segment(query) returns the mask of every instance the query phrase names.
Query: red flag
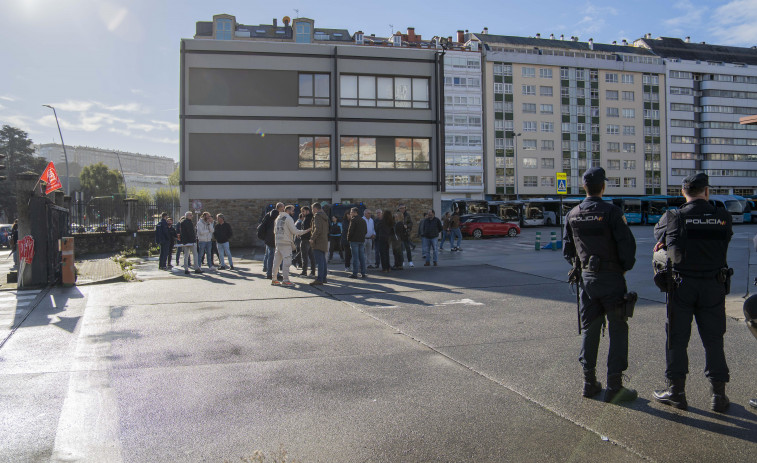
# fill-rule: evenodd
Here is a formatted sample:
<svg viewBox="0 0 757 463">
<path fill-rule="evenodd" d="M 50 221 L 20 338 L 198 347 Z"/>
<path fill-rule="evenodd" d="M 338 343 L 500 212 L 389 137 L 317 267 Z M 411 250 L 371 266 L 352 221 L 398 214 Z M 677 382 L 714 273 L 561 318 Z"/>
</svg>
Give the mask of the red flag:
<svg viewBox="0 0 757 463">
<path fill-rule="evenodd" d="M 62 185 L 55 169 L 53 162 L 50 162 L 44 171 L 39 180 L 46 182 L 47 186 L 44 194 L 48 194 L 58 189 L 62 188 Z"/>
</svg>

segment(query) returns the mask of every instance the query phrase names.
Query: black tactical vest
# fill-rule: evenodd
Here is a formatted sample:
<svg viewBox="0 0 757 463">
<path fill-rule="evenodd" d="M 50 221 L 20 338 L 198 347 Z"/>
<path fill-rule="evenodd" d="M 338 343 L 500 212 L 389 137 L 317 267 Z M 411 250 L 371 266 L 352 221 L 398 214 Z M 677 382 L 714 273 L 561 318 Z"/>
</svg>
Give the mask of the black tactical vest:
<svg viewBox="0 0 757 463">
<path fill-rule="evenodd" d="M 599 203 L 593 208 L 581 209 L 579 204 L 570 213 L 568 219 L 572 232 L 576 251 L 584 270 L 588 270 L 588 264 L 590 256 L 597 256 L 601 263 L 599 271 L 605 271 L 622 272 L 618 255 L 617 246 L 612 234 L 610 219 L 611 205 L 604 203 Z"/>
<path fill-rule="evenodd" d="M 674 262 L 674 268 L 680 271 L 705 272 L 714 271 L 727 266 L 727 250 L 731 232 L 729 225 L 729 212 L 722 208 L 717 208 L 703 201 L 685 207 L 674 213 L 679 215 L 678 225 L 680 237 L 674 245 L 675 251 L 680 257 L 680 262 Z"/>
</svg>

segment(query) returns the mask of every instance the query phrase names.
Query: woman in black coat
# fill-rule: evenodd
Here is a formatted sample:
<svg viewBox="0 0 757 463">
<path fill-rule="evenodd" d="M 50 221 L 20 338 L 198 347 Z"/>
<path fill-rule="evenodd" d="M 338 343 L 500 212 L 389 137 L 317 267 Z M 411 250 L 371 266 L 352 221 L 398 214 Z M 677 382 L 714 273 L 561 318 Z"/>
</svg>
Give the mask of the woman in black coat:
<svg viewBox="0 0 757 463">
<path fill-rule="evenodd" d="M 394 233 L 394 218 L 389 210 L 383 211 L 381 220 L 377 221 L 375 226 L 376 230 L 376 239 L 378 243 L 382 272 L 389 272 L 390 270 L 389 251 Z"/>
<path fill-rule="evenodd" d="M 344 253 L 345 271 L 350 271 L 351 264 L 352 258 L 351 247 L 348 242 L 347 235 L 351 219 L 350 210 L 347 210 L 342 220 L 342 228 L 341 243 Z"/>
</svg>

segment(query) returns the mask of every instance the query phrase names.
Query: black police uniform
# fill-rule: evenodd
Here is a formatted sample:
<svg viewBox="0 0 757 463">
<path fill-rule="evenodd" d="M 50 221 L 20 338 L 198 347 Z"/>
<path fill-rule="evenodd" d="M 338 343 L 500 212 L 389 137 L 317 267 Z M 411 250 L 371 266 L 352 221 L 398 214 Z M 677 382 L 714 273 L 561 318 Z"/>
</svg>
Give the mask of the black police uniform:
<svg viewBox="0 0 757 463">
<path fill-rule="evenodd" d="M 610 339 L 607 369 L 609 388 L 611 378 L 615 377 L 619 382 L 622 372 L 628 368 L 628 325 L 620 310 L 626 291 L 624 272 L 632 269 L 635 263 L 636 243 L 620 208 L 597 197 L 588 197 L 566 215 L 563 255 L 570 263 L 576 255 L 580 259 L 583 283 L 580 288 L 580 314 L 583 338 L 579 360 L 585 371 L 595 371 L 601 330 L 606 314 Z M 589 269 L 590 259 L 593 265 Z"/>
<path fill-rule="evenodd" d="M 699 332 L 705 351 L 705 375 L 710 381 L 724 383 L 729 382 L 729 370 L 725 360 L 723 337 L 726 331 L 725 302 L 726 288 L 724 283 L 718 281 L 718 272 L 727 266 L 727 248 L 732 235 L 732 221 L 730 213 L 722 208 L 716 208 L 704 199 L 696 199 L 685 204 L 677 211 L 671 211 L 664 215 L 655 227 L 654 234 L 656 240 L 667 247 L 668 258 L 672 261 L 676 284 L 671 297 L 672 320 L 669 347 L 666 352 L 666 377 L 670 380 L 683 380 L 688 373 L 687 347 L 690 339 L 692 318 L 696 319 Z"/>
</svg>

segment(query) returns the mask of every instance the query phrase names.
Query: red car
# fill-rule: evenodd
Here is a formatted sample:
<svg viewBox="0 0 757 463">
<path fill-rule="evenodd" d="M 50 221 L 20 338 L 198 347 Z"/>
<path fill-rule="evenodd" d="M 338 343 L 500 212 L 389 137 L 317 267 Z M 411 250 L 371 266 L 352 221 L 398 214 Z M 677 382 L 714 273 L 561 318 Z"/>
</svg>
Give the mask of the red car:
<svg viewBox="0 0 757 463">
<path fill-rule="evenodd" d="M 517 224 L 506 222 L 496 215 L 490 214 L 484 214 L 480 215 L 474 215 L 461 218 L 461 232 L 465 235 L 473 236 L 476 240 L 486 236 L 506 236 L 514 237 L 520 234 L 520 229 Z"/>
</svg>

